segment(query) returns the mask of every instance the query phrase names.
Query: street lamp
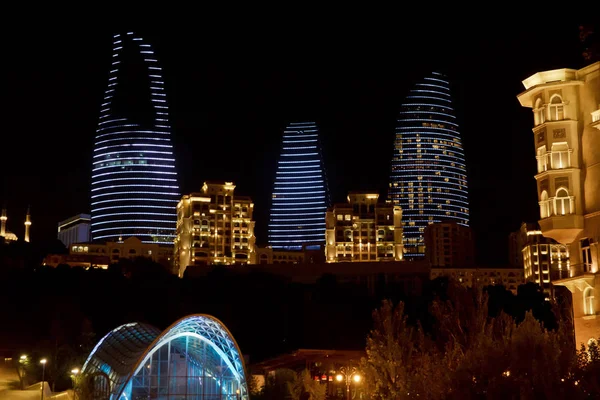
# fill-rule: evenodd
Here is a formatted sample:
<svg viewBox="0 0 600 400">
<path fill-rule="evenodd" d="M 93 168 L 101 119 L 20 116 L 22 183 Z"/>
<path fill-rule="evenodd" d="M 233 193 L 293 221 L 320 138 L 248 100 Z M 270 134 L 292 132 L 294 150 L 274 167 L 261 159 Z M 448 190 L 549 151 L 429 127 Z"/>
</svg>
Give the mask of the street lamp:
<svg viewBox="0 0 600 400">
<path fill-rule="evenodd" d="M 352 381 L 358 383 L 363 379 L 356 367 L 347 368 L 341 366 L 340 371 L 336 376 L 336 380 L 340 382 L 345 379 L 346 383 L 347 400 L 350 400 L 350 386 Z"/>
<path fill-rule="evenodd" d="M 44 359 L 41 359 L 40 362 L 42 365 L 42 372 L 41 391 L 41 400 L 43 400 L 44 396 L 44 382 L 45 370 L 45 366 L 47 361 L 44 357 Z"/>
</svg>

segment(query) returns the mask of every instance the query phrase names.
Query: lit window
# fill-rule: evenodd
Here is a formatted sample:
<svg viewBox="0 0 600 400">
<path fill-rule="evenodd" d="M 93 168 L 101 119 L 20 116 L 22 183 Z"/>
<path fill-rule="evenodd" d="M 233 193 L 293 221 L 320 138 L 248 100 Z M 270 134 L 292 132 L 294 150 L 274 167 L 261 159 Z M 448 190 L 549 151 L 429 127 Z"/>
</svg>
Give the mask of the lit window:
<svg viewBox="0 0 600 400">
<path fill-rule="evenodd" d="M 564 119 L 564 104 L 562 98 L 558 95 L 553 95 L 550 101 L 549 108 L 549 116 L 550 120 L 554 120 L 555 121 Z"/>
<path fill-rule="evenodd" d="M 570 151 L 566 142 L 558 142 L 552 144 L 551 150 L 552 158 L 552 169 L 559 169 L 566 168 L 570 167 Z"/>
<path fill-rule="evenodd" d="M 585 315 L 593 315 L 595 314 L 594 303 L 594 289 L 589 287 L 585 289 L 584 294 L 584 311 Z"/>
<path fill-rule="evenodd" d="M 541 219 L 548 218 L 550 215 L 550 211 L 548 195 L 547 191 L 543 190 L 540 196 L 540 203 L 539 201 L 540 209 L 540 213 Z"/>
<path fill-rule="evenodd" d="M 558 215 L 563 215 L 572 214 L 572 208 L 573 204 L 566 188 L 559 188 L 556 193 L 556 196 L 554 200 L 555 214 Z"/>
<path fill-rule="evenodd" d="M 548 168 L 548 155 L 546 151 L 546 146 L 544 145 L 537 149 L 537 154 L 536 158 L 537 158 L 538 173 L 545 172 Z"/>
<path fill-rule="evenodd" d="M 543 124 L 545 121 L 545 109 L 540 98 L 539 97 L 536 101 L 534 109 L 533 108 L 534 114 L 534 121 L 535 125 Z"/>
</svg>

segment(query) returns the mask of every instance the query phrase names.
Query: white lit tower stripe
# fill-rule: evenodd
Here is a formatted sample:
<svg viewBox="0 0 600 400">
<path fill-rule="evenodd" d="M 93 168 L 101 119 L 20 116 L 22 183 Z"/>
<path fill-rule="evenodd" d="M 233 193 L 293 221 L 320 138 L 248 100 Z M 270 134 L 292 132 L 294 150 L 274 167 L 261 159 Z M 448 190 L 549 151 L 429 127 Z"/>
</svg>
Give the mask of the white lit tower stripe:
<svg viewBox="0 0 600 400">
<path fill-rule="evenodd" d="M 95 142 L 92 166 L 91 215 L 92 241 L 112 241 L 133 236 L 140 238 L 143 242 L 173 243 L 176 227 L 176 206 L 180 196 L 171 141 L 168 109 L 162 73 L 151 46 L 133 32 L 114 35 L 112 56 L 107 88 L 102 102 Z M 147 108 L 151 122 L 143 126 L 114 108 L 114 101 L 119 92 L 119 86 L 124 78 L 121 74 L 124 52 L 130 52 L 140 59 L 147 73 L 147 82 L 150 94 Z"/>
<path fill-rule="evenodd" d="M 424 257 L 423 229 L 430 223 L 450 220 L 465 226 L 469 225 L 468 193 L 465 158 L 460 135 L 452 106 L 449 82 L 443 74 L 434 72 L 411 90 L 402 105 L 397 127 L 388 196 L 389 200 L 401 206 L 405 249 L 407 258 L 412 259 Z"/>
<path fill-rule="evenodd" d="M 276 249 L 287 249 L 291 250 L 302 249 L 302 245 L 323 245 L 325 241 L 325 218 L 326 210 L 329 205 L 329 193 L 323 165 L 321 146 L 317 127 L 314 122 L 303 122 L 301 123 L 291 123 L 284 131 L 274 184 L 268 229 L 269 245 Z"/>
</svg>

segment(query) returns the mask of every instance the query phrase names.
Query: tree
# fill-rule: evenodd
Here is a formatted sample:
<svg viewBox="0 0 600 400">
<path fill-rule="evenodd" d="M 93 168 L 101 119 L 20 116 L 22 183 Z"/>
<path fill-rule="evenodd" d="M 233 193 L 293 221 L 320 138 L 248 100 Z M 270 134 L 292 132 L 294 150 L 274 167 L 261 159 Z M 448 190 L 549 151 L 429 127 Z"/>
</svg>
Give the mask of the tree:
<svg viewBox="0 0 600 400">
<path fill-rule="evenodd" d="M 292 400 L 293 396 L 290 390 L 290 385 L 293 385 L 297 378 L 296 374 L 293 370 L 285 368 L 275 370 L 272 375 L 267 376 L 261 395 L 259 398 L 263 400 Z"/>
<path fill-rule="evenodd" d="M 19 380 L 19 387 L 22 391 L 25 387 L 26 378 L 30 373 L 30 358 L 23 354 L 15 364 L 16 370 Z"/>
<path fill-rule="evenodd" d="M 575 359 L 567 324 L 558 324 L 557 329 L 547 329 L 534 315 L 532 311 L 526 311 L 520 322 L 503 311 L 494 310 L 494 318 L 488 313 L 488 293 L 477 287 L 467 289 L 457 282 L 451 280 L 443 293 L 439 294 L 430 304 L 429 313 L 434 321 L 429 332 L 424 332 L 419 324 L 409 325 L 404 310 L 402 302 L 395 307 L 387 300 L 373 314 L 374 328 L 368 336 L 366 349 L 367 357 L 362 360 L 362 367 L 373 398 L 391 400 L 417 397 L 424 399 L 473 399 L 477 398 L 496 399 L 512 398 L 527 399 L 560 399 L 577 390 L 572 379 Z"/>
<path fill-rule="evenodd" d="M 395 306 L 391 301 L 385 300 L 380 308 L 373 312 L 374 328 L 368 336 L 366 349 L 367 357 L 362 360 L 361 367 L 364 374 L 368 392 L 376 399 L 400 399 L 408 396 L 422 385 L 422 378 L 430 369 L 427 364 L 429 360 L 423 352 L 426 346 L 425 337 L 420 327 L 410 326 L 407 322 L 407 317 L 404 312 L 404 303 L 400 302 Z"/>
<path fill-rule="evenodd" d="M 247 385 L 250 399 L 254 400 L 263 398 L 262 397 L 262 388 L 259 383 L 259 381 L 257 377 L 253 375 L 250 375 L 247 380 Z"/>
<path fill-rule="evenodd" d="M 597 340 L 591 339 L 587 346 L 583 343 L 577 353 L 574 370 L 571 376 L 571 383 L 576 386 L 580 390 L 581 394 L 586 394 L 591 397 L 594 396 L 600 396 L 600 348 Z"/>
<path fill-rule="evenodd" d="M 326 386 L 320 384 L 320 382 L 312 379 L 310 371 L 306 369 L 297 375 L 293 382 L 288 382 L 287 384 L 293 400 L 325 400 L 326 392 Z"/>
</svg>

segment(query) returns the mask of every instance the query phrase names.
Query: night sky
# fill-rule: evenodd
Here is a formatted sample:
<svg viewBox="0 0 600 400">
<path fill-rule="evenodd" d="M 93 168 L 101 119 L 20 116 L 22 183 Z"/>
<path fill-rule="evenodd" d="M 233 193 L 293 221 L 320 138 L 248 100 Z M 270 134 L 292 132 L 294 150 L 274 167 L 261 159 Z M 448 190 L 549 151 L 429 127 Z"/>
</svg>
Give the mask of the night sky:
<svg viewBox="0 0 600 400">
<path fill-rule="evenodd" d="M 521 81 L 537 71 L 559 68 L 580 68 L 588 64 L 583 58 L 577 23 L 560 23 L 544 29 L 526 22 L 471 23 L 456 30 L 444 25 L 411 23 L 323 26 L 300 27 L 281 23 L 275 26 L 224 21 L 213 29 L 196 29 L 135 30 L 154 47 L 164 73 L 173 130 L 172 136 L 182 194 L 200 190 L 204 180 L 233 180 L 238 195 L 249 195 L 254 199 L 257 241 L 265 245 L 269 202 L 282 131 L 289 121 L 315 121 L 319 124 L 332 202 L 343 202 L 349 190 L 373 189 L 386 196 L 397 115 L 405 95 L 415 82 L 434 69 L 446 73 L 450 79 L 467 161 L 471 224 L 477 239 L 478 261 L 491 264 L 507 262 L 507 236 L 523 222 L 538 219 L 531 111 L 520 106 L 516 96 L 524 90 Z M 63 25 L 35 25 L 7 41 L 1 86 L 2 110 L 2 181 L 0 199 L 8 208 L 8 228 L 22 238 L 25 210 L 30 203 L 32 215 L 31 241 L 54 240 L 58 222 L 80 212 L 88 212 L 93 141 L 111 60 L 112 26 L 79 25 L 75 33 Z"/>
</svg>

